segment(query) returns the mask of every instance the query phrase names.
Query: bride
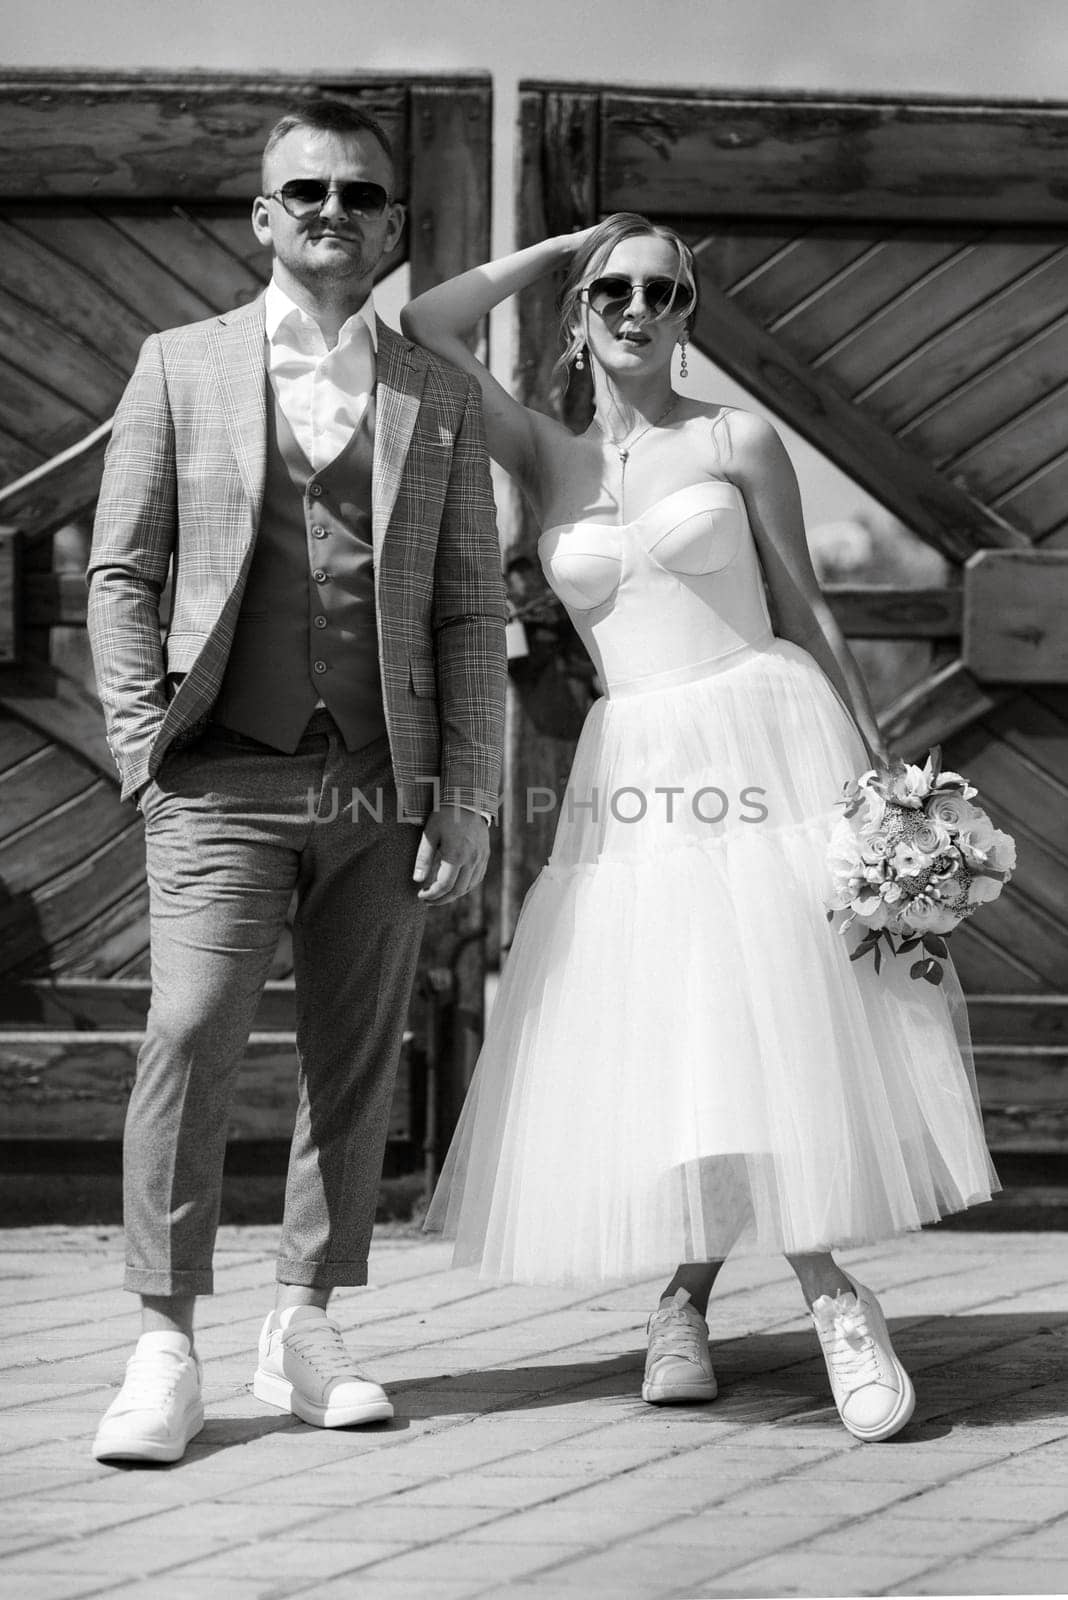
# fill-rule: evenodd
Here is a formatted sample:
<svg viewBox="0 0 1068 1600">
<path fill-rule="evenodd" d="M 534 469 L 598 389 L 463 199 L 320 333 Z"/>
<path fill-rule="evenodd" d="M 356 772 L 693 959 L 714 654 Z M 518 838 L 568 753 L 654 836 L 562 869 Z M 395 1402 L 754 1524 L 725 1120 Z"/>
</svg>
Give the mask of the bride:
<svg viewBox="0 0 1068 1600">
<path fill-rule="evenodd" d="M 481 386 L 490 452 L 518 483 L 544 529 L 538 549 L 547 580 L 567 609 L 605 685 L 580 737 L 551 857 L 525 901 L 469 1096 L 427 1222 L 456 1237 L 455 1259 L 498 1281 L 593 1285 L 671 1274 L 649 1322 L 643 1398 L 650 1403 L 710 1401 L 717 1393 L 704 1314 L 719 1267 L 731 1249 L 786 1254 L 809 1306 L 842 1422 L 858 1439 L 887 1439 L 909 1421 L 915 1398 L 874 1294 L 839 1268 L 832 1249 L 888 1238 L 983 1199 L 996 1187 L 969 1071 L 943 990 L 909 980 L 906 962 L 856 963 L 825 915 L 827 841 L 843 785 L 883 750 L 863 682 L 822 597 L 809 559 L 795 474 L 775 430 L 751 413 L 689 398 L 671 380 L 677 346 L 683 379 L 698 295 L 692 255 L 678 235 L 633 214 L 617 214 L 583 233 L 553 238 L 468 272 L 415 299 L 401 317 L 407 335 L 471 373 Z M 515 402 L 472 355 L 462 337 L 500 301 L 562 266 L 562 364 L 592 369 L 596 416 L 582 435 Z"/>
</svg>

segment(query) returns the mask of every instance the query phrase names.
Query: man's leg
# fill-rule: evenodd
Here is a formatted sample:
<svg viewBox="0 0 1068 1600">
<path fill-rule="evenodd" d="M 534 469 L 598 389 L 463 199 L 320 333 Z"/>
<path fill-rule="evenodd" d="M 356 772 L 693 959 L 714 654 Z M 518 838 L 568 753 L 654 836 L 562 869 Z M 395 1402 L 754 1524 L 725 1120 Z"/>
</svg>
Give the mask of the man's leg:
<svg viewBox="0 0 1068 1600">
<path fill-rule="evenodd" d="M 395 1079 L 425 916 L 412 876 L 420 830 L 397 821 L 395 796 L 385 741 L 348 757 L 334 739 L 327 765 L 329 793 L 324 796 L 323 816 L 331 815 L 334 788 L 339 798 L 337 819 L 314 827 L 302 865 L 293 947 L 298 1001 L 299 1104 L 292 1147 L 278 1270 L 278 1311 L 265 1326 L 255 1389 L 260 1397 L 325 1426 L 387 1418 L 392 1412 L 381 1390 L 350 1368 L 342 1384 L 345 1351 L 336 1327 L 322 1315 L 333 1287 L 366 1283 L 368 1255 Z M 344 810 L 356 788 L 372 809 Z M 298 1361 L 287 1345 L 301 1346 Z"/>
<path fill-rule="evenodd" d="M 126 1286 L 142 1296 L 143 1332 L 122 1392 L 105 1417 L 93 1449 L 98 1458 L 175 1460 L 202 1423 L 199 1368 L 192 1346 L 195 1295 L 212 1292 L 212 1256 L 220 1202 L 226 1135 L 234 1082 L 288 906 L 297 869 L 297 852 L 282 839 L 270 796 L 257 794 L 240 751 L 209 739 L 201 749 L 168 760 L 161 780 L 146 796 L 146 843 L 151 915 L 152 1000 L 126 1123 L 124 1159 L 127 1254 Z"/>
</svg>

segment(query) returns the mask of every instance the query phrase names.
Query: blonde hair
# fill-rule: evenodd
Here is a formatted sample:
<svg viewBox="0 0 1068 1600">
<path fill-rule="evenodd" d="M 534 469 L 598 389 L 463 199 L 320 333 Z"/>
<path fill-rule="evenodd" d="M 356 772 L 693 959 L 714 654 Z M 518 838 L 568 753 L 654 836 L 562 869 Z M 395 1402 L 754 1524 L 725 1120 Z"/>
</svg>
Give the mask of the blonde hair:
<svg viewBox="0 0 1068 1600">
<path fill-rule="evenodd" d="M 553 369 L 554 374 L 569 372 L 585 342 L 579 318 L 580 293 L 618 244 L 630 237 L 649 237 L 661 239 L 674 246 L 678 259 L 675 282 L 685 287 L 692 298 L 692 304 L 686 320 L 686 332 L 691 333 L 698 307 L 699 289 L 693 252 L 674 230 L 655 223 L 637 213 L 621 212 L 606 217 L 572 260 L 558 299 L 561 338 L 564 348 Z"/>
</svg>

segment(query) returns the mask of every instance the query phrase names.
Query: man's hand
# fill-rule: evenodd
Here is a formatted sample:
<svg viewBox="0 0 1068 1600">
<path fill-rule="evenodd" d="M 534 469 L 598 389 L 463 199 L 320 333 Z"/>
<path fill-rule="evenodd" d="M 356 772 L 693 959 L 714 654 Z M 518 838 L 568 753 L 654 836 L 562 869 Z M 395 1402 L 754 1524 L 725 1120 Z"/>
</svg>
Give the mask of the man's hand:
<svg viewBox="0 0 1068 1600">
<path fill-rule="evenodd" d="M 459 899 L 481 882 L 485 874 L 490 851 L 488 824 L 478 812 L 454 805 L 438 807 L 427 819 L 418 850 L 413 876 L 422 886 L 417 897 L 430 903 L 443 904 Z"/>
</svg>

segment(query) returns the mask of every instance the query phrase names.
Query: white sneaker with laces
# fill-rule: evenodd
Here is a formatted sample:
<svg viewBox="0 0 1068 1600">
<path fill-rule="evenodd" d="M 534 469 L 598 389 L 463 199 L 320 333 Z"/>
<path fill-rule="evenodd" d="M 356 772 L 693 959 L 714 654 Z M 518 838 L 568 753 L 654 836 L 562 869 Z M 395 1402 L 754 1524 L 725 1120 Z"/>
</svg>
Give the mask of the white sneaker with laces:
<svg viewBox="0 0 1068 1600">
<path fill-rule="evenodd" d="M 812 1305 L 811 1312 L 825 1360 L 837 1409 L 846 1428 L 858 1439 L 871 1442 L 887 1439 L 904 1427 L 914 1413 L 915 1395 L 911 1380 L 895 1354 L 878 1300 L 870 1290 L 850 1278 L 854 1292 L 820 1296 Z"/>
<path fill-rule="evenodd" d="M 259 1362 L 252 1389 L 259 1399 L 319 1427 L 340 1427 L 391 1420 L 394 1410 L 382 1387 L 358 1374 L 339 1330 L 320 1307 L 298 1306 L 269 1314 L 260 1333 Z"/>
<path fill-rule="evenodd" d="M 154 1462 L 175 1462 L 181 1458 L 189 1442 L 204 1426 L 201 1367 L 186 1336 L 177 1332 L 161 1331 L 142 1334 L 127 1365 L 124 1383 L 102 1419 L 91 1450 L 97 1460 L 140 1460 Z"/>
<path fill-rule="evenodd" d="M 647 1324 L 648 1350 L 641 1396 L 646 1403 L 659 1404 L 706 1402 L 714 1399 L 718 1391 L 710 1354 L 707 1322 L 692 1304 L 689 1293 L 680 1287 L 671 1300 L 651 1315 Z"/>
</svg>

